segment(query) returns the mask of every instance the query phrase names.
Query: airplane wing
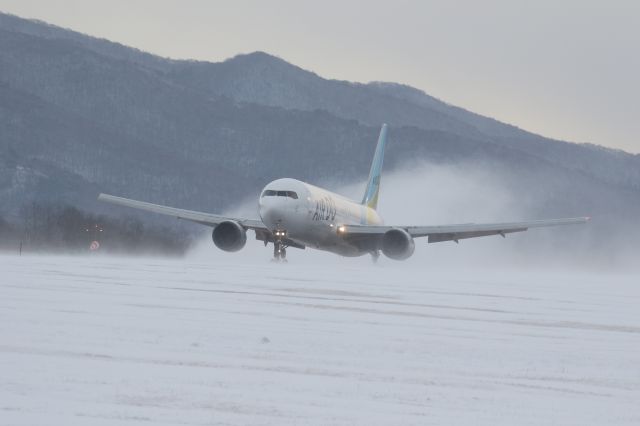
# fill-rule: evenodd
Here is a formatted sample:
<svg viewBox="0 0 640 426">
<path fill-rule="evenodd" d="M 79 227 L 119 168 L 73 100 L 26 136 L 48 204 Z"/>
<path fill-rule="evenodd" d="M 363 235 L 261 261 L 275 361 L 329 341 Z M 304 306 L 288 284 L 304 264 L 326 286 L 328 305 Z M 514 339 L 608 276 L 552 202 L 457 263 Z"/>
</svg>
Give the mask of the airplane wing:
<svg viewBox="0 0 640 426">
<path fill-rule="evenodd" d="M 579 217 L 575 218 L 569 218 L 531 221 L 527 222 L 494 223 L 484 224 L 477 224 L 473 223 L 452 225 L 434 226 L 395 226 L 343 225 L 338 228 L 338 232 L 347 237 L 373 237 L 377 236 L 381 237 L 384 233 L 392 229 L 403 229 L 409 233 L 413 238 L 424 237 L 428 237 L 428 242 L 433 243 L 447 241 L 453 241 L 457 242 L 462 239 L 496 235 L 504 236 L 508 233 L 521 232 L 533 228 L 547 227 L 574 224 L 582 224 L 587 222 L 591 218 L 587 217 Z"/>
<path fill-rule="evenodd" d="M 270 232 L 264 224 L 259 220 L 236 218 L 229 217 L 206 213 L 169 207 L 105 194 L 99 194 L 98 200 L 114 204 L 166 215 L 208 226 L 215 226 L 222 222 L 230 220 L 235 221 L 247 229 Z"/>
</svg>

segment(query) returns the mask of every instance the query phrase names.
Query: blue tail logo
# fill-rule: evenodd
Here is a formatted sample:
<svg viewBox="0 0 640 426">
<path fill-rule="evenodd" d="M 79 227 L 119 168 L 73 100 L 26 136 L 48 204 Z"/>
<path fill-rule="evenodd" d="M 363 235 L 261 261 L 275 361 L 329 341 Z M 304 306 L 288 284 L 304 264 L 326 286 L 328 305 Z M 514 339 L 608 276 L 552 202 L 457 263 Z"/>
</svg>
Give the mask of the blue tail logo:
<svg viewBox="0 0 640 426">
<path fill-rule="evenodd" d="M 383 163 L 385 146 L 387 137 L 387 124 L 383 124 L 381 129 L 369 175 L 368 181 L 364 196 L 361 204 L 365 205 L 373 209 L 377 208 L 381 175 Z"/>
</svg>

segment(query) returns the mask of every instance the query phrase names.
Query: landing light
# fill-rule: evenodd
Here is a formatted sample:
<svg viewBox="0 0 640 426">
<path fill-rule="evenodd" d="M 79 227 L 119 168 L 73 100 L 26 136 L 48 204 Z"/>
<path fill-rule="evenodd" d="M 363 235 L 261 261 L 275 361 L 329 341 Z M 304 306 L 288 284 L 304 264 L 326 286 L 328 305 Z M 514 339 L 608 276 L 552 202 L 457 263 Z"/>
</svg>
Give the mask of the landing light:
<svg viewBox="0 0 640 426">
<path fill-rule="evenodd" d="M 346 230 L 345 226 L 339 226 L 338 228 L 338 232 L 340 233 L 344 233 Z"/>
</svg>

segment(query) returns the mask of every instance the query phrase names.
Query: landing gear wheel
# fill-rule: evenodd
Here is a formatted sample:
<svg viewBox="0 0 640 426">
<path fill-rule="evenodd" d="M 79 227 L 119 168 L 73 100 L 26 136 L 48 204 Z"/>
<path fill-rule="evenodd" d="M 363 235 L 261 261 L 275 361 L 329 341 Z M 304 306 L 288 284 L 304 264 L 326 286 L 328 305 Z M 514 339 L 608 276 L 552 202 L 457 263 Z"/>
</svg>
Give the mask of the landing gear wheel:
<svg viewBox="0 0 640 426">
<path fill-rule="evenodd" d="M 277 240 L 275 241 L 274 242 L 274 257 L 272 261 L 277 262 L 287 262 L 286 257 L 286 247 L 282 241 Z"/>
</svg>

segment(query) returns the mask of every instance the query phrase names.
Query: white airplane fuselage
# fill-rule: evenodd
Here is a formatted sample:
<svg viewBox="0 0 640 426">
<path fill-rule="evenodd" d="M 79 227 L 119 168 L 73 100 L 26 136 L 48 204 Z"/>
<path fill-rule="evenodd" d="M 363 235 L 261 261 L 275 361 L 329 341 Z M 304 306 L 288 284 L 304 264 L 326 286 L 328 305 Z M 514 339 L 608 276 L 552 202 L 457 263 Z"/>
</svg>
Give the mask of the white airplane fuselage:
<svg viewBox="0 0 640 426">
<path fill-rule="evenodd" d="M 272 232 L 285 230 L 287 238 L 305 246 L 327 251 L 344 256 L 360 256 L 368 253 L 351 244 L 339 234 L 339 226 L 344 225 L 382 225 L 383 221 L 375 210 L 365 205 L 360 204 L 335 193 L 295 179 L 286 178 L 276 180 L 266 185 L 261 193 L 259 201 L 259 213 L 262 221 Z"/>
</svg>

